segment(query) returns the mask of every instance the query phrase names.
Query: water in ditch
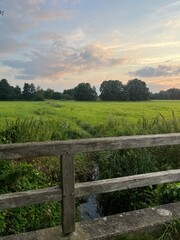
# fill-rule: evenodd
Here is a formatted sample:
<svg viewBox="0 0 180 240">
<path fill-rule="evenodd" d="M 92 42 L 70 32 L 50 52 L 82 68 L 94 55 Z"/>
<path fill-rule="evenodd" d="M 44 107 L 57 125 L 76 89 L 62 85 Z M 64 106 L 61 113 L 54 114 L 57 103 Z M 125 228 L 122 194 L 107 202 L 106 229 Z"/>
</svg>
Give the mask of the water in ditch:
<svg viewBox="0 0 180 240">
<path fill-rule="evenodd" d="M 80 221 L 89 220 L 90 220 L 104 216 L 100 210 L 98 203 L 97 196 L 95 195 L 91 195 L 83 199 L 85 200 L 84 202 L 80 204 L 79 208 L 80 216 Z M 94 169 L 94 171 L 93 180 L 98 180 L 99 172 L 99 171 L 97 164 Z"/>
<path fill-rule="evenodd" d="M 85 202 L 83 203 L 79 206 L 80 216 L 80 221 L 89 220 L 91 220 L 97 218 L 102 217 L 102 213 L 99 210 L 98 206 L 98 202 L 95 195 L 90 195 L 92 196 L 87 197 Z"/>
</svg>

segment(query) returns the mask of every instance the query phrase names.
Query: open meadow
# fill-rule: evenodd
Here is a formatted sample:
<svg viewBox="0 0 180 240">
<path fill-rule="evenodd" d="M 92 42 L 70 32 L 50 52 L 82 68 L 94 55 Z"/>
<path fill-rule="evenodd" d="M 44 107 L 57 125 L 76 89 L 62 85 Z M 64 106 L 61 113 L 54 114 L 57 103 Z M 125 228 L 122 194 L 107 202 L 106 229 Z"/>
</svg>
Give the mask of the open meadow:
<svg viewBox="0 0 180 240">
<path fill-rule="evenodd" d="M 161 100 L 156 101 L 134 102 L 86 102 L 64 101 L 48 101 L 38 102 L 12 101 L 0 102 L 0 124 L 2 128 L 6 120 L 15 120 L 16 118 L 27 119 L 31 119 L 56 120 L 71 121 L 77 124 L 79 123 L 93 125 L 103 124 L 106 121 L 110 119 L 115 119 L 120 120 L 125 119 L 130 122 L 134 122 L 138 120 L 143 117 L 149 120 L 154 119 L 159 113 L 167 119 L 172 118 L 172 113 L 173 111 L 176 117 L 180 117 L 180 101 L 176 100 Z"/>
</svg>

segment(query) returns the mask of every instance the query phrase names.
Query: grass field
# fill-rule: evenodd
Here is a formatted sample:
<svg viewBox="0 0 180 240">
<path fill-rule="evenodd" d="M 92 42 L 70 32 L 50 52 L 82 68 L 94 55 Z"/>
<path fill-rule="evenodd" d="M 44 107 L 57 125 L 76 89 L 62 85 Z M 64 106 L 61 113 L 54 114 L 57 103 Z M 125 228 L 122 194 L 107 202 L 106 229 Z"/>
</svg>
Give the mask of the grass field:
<svg viewBox="0 0 180 240">
<path fill-rule="evenodd" d="M 0 143 L 5 144 L 9 143 L 34 142 L 54 140 L 63 140 L 81 138 L 113 136 L 138 135 L 180 132 L 180 101 L 157 101 L 135 102 L 81 102 L 69 101 L 17 102 L 13 102 L 0 102 Z M 179 164 L 180 148 L 176 146 L 174 147 L 166 147 L 142 149 L 134 149 L 118 151 L 110 151 L 92 154 L 80 154 L 75 156 L 76 176 L 76 182 L 93 180 L 95 165 L 99 170 L 99 179 L 111 178 L 157 171 L 162 171 L 170 169 L 179 169 Z M 27 190 L 52 186 L 59 184 L 59 158 L 43 158 L 41 159 L 30 159 L 14 162 L 0 161 L 0 172 L 1 178 L 0 185 L 0 194 L 14 191 Z M 179 184 L 161 186 L 154 188 L 139 189 L 132 192 L 120 192 L 99 197 L 97 202 L 105 214 L 116 213 L 162 204 L 180 199 Z M 60 212 L 58 203 L 48 205 L 39 205 L 34 207 L 5 211 L 0 211 L 0 235 L 5 235 L 9 234 L 40 229 L 59 225 Z M 141 238 L 149 240 L 156 239 L 150 236 Z M 124 238 L 134 240 L 139 238 Z M 36 221 L 31 221 L 28 219 L 36 219 Z M 10 180 L 13 184 L 8 184 Z"/>
<path fill-rule="evenodd" d="M 94 125 L 102 123 L 107 120 L 111 118 L 121 119 L 124 118 L 131 122 L 143 117 L 147 119 L 151 119 L 155 117 L 160 113 L 167 119 L 172 117 L 172 111 L 174 111 L 176 117 L 180 117 L 180 101 L 165 100 L 163 101 L 158 101 L 136 102 L 85 102 L 63 101 L 55 101 L 33 102 L 0 102 L 0 123 L 2 127 L 6 119 L 7 120 L 13 120 L 18 117 L 19 118 L 31 118 L 47 120 L 70 120 L 76 123 L 79 122 L 86 123 Z"/>
</svg>

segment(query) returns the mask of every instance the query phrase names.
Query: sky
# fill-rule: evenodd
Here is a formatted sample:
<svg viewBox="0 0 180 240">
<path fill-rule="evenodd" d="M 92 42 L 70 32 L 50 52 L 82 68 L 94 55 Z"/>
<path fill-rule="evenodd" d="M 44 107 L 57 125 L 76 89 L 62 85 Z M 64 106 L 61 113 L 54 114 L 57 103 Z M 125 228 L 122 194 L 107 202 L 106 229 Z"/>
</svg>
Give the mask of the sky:
<svg viewBox="0 0 180 240">
<path fill-rule="evenodd" d="M 180 0 L 0 0 L 0 10 L 4 10 L 4 15 L 0 15 L 0 79 L 6 78 L 11 85 L 23 87 L 24 83 L 32 83 L 36 86 L 40 86 L 44 89 L 51 88 L 57 91 L 73 88 L 82 82 L 88 82 L 98 90 L 101 83 L 106 80 L 120 80 L 124 85 L 130 80 L 136 78 L 145 81 L 151 92 L 156 92 L 174 87 L 180 88 Z"/>
</svg>

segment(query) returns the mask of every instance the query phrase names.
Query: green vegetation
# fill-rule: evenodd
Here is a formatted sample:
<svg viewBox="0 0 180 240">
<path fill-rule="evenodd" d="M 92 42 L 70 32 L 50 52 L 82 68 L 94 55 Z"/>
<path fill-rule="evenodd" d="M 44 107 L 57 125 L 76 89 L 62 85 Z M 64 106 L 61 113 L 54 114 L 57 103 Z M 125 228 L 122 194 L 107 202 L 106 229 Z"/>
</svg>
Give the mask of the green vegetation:
<svg viewBox="0 0 180 240">
<path fill-rule="evenodd" d="M 29 231 L 38 229 L 43 228 L 56 226 L 59 221 L 60 224 L 60 214 L 61 210 L 60 208 L 60 204 L 56 203 L 51 203 L 49 204 L 44 204 L 26 207 L 16 208 L 16 209 L 0 211 L 0 234 L 3 235 L 11 234 L 19 232 Z M 21 191 L 42 188 L 48 187 L 52 180 L 48 178 L 48 175 L 36 168 L 36 164 L 28 163 L 23 161 L 20 163 L 16 162 L 2 161 L 0 163 L 0 192 L 1 194 L 9 192 Z"/>
<path fill-rule="evenodd" d="M 180 132 L 180 116 L 179 101 L 157 101 L 135 102 L 79 102 L 69 101 L 19 102 L 10 102 L 1 102 L 0 109 L 0 143 L 9 143 L 39 141 L 72 139 L 96 137 L 132 135 L 176 132 Z M 177 145 L 176 147 L 157 147 L 145 149 L 110 151 L 93 154 L 79 154 L 75 156 L 76 170 L 76 182 L 93 180 L 94 165 L 98 165 L 99 171 L 99 178 L 109 178 L 169 169 L 180 168 L 180 150 Z M 20 161 L 1 161 L 0 172 L 0 194 L 10 192 L 41 188 L 60 184 L 59 168 L 60 169 L 59 159 L 55 158 L 44 158 L 37 158 L 23 159 Z M 100 195 L 98 198 L 101 211 L 108 214 L 136 209 L 180 200 L 179 182 L 173 184 L 167 184 L 121 192 Z M 61 212 L 59 203 L 51 203 L 4 211 L 0 211 L 0 234 L 4 235 L 32 230 L 59 225 Z M 35 219 L 30 222 L 29 219 Z"/>
<path fill-rule="evenodd" d="M 100 93 L 100 98 L 105 101 L 123 101 L 127 99 L 127 96 L 125 88 L 121 82 L 117 80 L 108 80 L 110 81 L 105 81 L 101 84 L 100 89 L 101 95 Z"/>
<path fill-rule="evenodd" d="M 102 125 L 108 122 L 123 122 L 125 119 L 124 124 L 132 123 L 136 124 L 138 120 L 144 118 L 149 122 L 159 114 L 161 114 L 166 120 L 172 119 L 172 111 L 174 111 L 176 117 L 180 117 L 180 110 L 179 106 L 180 102 L 178 100 L 166 101 L 160 101 L 132 102 L 86 102 L 64 101 L 50 101 L 38 102 L 11 101 L 13 102 L 3 101 L 0 102 L 0 127 L 4 126 L 7 120 L 15 120 L 16 118 L 25 119 L 30 119 L 32 118 L 38 120 L 43 119 L 43 121 L 47 121 L 51 120 L 56 121 L 63 121 L 77 125 L 84 129 L 85 128 L 92 128 L 96 126 Z M 105 129 L 106 131 L 111 129 Z"/>
<path fill-rule="evenodd" d="M 78 101 L 96 101 L 97 97 L 97 95 L 95 87 L 91 87 L 89 83 L 82 83 L 78 84 L 78 86 L 74 88 L 74 99 Z"/>
<path fill-rule="evenodd" d="M 180 163 L 179 158 L 180 154 L 180 150 L 179 146 L 172 146 L 168 147 L 156 147 L 150 148 L 109 151 L 98 154 L 99 177 L 102 179 L 126 176 L 131 175 L 165 170 L 170 169 L 180 168 Z M 180 199 L 180 191 L 179 184 L 166 184 L 164 185 L 160 185 L 156 187 L 149 187 L 124 191 L 113 193 L 103 194 L 99 196 L 100 207 L 102 212 L 106 215 L 115 214 L 117 211 L 120 212 L 128 211 L 171 202 Z M 147 119 L 143 118 L 134 124 L 129 124 L 119 133 L 122 135 L 130 135 L 149 134 L 173 132 L 180 132 L 180 118 L 176 118 L 174 114 L 173 114 L 171 119 L 166 119 L 161 115 L 160 115 L 149 121 Z M 119 127 L 118 123 L 111 124 L 115 129 Z"/>
<path fill-rule="evenodd" d="M 179 240 L 180 238 L 180 220 L 176 219 L 172 221 L 171 222 L 166 224 L 158 229 L 154 231 L 149 231 L 147 230 L 140 233 L 136 233 L 131 235 L 132 236 L 126 236 L 117 238 L 114 240 Z"/>
<path fill-rule="evenodd" d="M 46 99 L 53 99 L 58 100 L 62 99 L 67 100 L 71 100 L 73 99 L 79 101 L 97 101 L 97 95 L 96 88 L 88 83 L 80 83 L 73 89 L 64 90 L 64 93 L 56 92 L 52 89 L 43 90 L 41 87 L 35 87 L 33 83 L 29 84 L 30 83 L 25 83 L 22 92 L 19 86 L 14 87 L 10 85 L 6 79 L 2 79 L 0 82 L 0 100 L 4 101 L 11 100 L 42 101 Z M 149 99 L 150 94 L 145 82 L 137 79 L 133 79 L 128 82 L 127 85 L 123 85 L 119 80 L 113 80 L 105 81 L 101 84 L 100 89 L 100 93 L 101 91 L 100 97 L 102 100 L 117 101 L 123 100 L 124 101 L 131 100 L 136 101 L 140 101 Z"/>
<path fill-rule="evenodd" d="M 144 81 L 138 79 L 134 79 L 130 80 L 125 84 L 118 80 L 113 80 L 103 81 L 99 88 L 100 94 L 98 99 L 98 97 L 95 86 L 91 87 L 90 83 L 79 83 L 75 88 L 71 89 L 64 89 L 63 93 L 54 91 L 53 89 L 49 89 L 43 90 L 40 86 L 36 87 L 33 83 L 29 84 L 30 83 L 24 83 L 23 90 L 18 86 L 11 86 L 5 78 L 0 81 L 0 101 L 9 101 L 18 100 L 33 101 L 56 100 L 65 100 L 88 101 L 96 101 L 100 99 L 104 101 L 145 101 L 151 99 L 167 99 L 180 100 L 180 89 L 173 88 L 166 91 L 161 91 L 158 93 L 150 93 L 149 90 Z"/>
<path fill-rule="evenodd" d="M 169 89 L 165 91 L 161 91 L 158 93 L 151 94 L 151 99 L 163 99 L 161 100 L 166 99 L 172 99 L 170 100 L 176 99 L 180 99 L 180 89 L 174 88 L 170 88 L 172 89 Z"/>
</svg>

